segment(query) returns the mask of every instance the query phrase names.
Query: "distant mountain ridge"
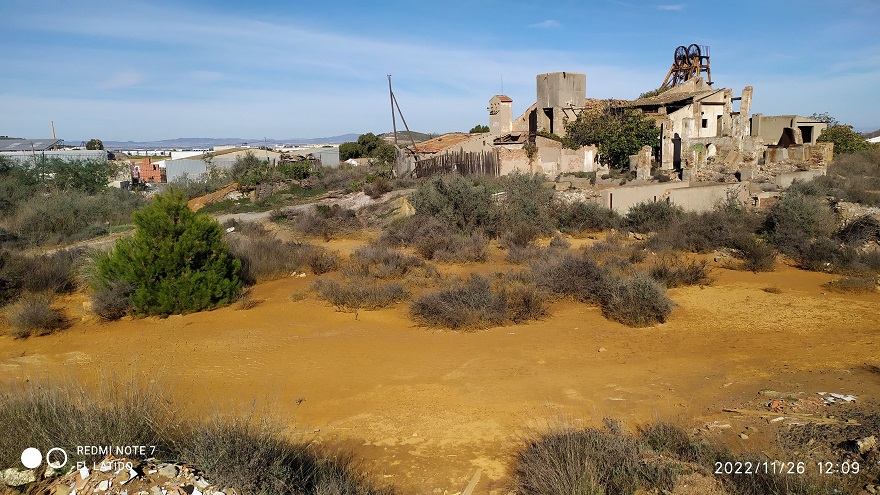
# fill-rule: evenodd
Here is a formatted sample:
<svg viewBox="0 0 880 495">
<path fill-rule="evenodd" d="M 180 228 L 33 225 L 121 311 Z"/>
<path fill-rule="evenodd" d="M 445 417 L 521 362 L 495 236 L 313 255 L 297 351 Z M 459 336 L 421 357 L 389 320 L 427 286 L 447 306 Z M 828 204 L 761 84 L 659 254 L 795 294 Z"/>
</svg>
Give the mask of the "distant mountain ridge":
<svg viewBox="0 0 880 495">
<path fill-rule="evenodd" d="M 231 145 L 235 146 L 246 145 L 257 147 L 265 144 L 270 146 L 279 145 L 296 145 L 337 144 L 350 141 L 356 141 L 359 134 L 352 133 L 343 135 L 315 138 L 266 139 L 262 138 L 178 138 L 150 141 L 103 141 L 105 148 L 110 149 L 154 149 L 209 148 L 215 146 Z M 69 144 L 79 141 L 65 141 Z"/>
</svg>

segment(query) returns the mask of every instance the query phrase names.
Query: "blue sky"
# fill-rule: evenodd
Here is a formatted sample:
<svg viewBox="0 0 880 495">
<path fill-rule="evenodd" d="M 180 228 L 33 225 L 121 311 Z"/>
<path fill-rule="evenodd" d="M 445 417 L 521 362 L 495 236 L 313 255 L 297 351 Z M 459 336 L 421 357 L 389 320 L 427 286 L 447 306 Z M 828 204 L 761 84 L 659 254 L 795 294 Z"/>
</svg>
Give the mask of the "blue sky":
<svg viewBox="0 0 880 495">
<path fill-rule="evenodd" d="M 457 0 L 425 2 L 373 2 L 329 0 L 322 2 L 273 1 L 250 3 L 235 1 L 85 1 L 1 0 L 0 13 L 0 134 L 22 137 L 50 136 L 49 122 L 54 119 L 57 136 L 67 139 L 148 140 L 182 137 L 320 137 L 355 132 L 384 132 L 391 129 L 386 73 L 392 74 L 396 95 L 411 129 L 427 132 L 465 131 L 488 121 L 487 100 L 502 90 L 513 99 L 515 115 L 535 101 L 535 75 L 545 71 L 586 72 L 588 98 L 631 98 L 662 83 L 677 45 L 695 43 L 710 46 L 714 87 L 755 87 L 753 111 L 767 115 L 827 112 L 863 131 L 880 128 L 880 3 L 876 0 L 803 0 L 796 2 L 754 1 L 605 0 L 576 2 Z"/>
</svg>

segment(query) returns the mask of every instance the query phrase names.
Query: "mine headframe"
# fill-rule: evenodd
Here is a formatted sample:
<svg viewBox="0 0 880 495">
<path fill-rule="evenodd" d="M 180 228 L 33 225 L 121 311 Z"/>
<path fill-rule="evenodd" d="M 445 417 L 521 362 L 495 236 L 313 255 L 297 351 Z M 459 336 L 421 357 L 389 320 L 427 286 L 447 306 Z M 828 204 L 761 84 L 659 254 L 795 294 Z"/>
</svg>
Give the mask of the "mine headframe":
<svg viewBox="0 0 880 495">
<path fill-rule="evenodd" d="M 695 77 L 699 77 L 702 72 L 705 72 L 707 76 L 707 84 L 712 85 L 710 66 L 709 47 L 702 45 L 692 44 L 688 46 L 678 46 L 675 50 L 673 63 L 661 87 L 662 88 L 668 88 L 679 84 Z"/>
</svg>

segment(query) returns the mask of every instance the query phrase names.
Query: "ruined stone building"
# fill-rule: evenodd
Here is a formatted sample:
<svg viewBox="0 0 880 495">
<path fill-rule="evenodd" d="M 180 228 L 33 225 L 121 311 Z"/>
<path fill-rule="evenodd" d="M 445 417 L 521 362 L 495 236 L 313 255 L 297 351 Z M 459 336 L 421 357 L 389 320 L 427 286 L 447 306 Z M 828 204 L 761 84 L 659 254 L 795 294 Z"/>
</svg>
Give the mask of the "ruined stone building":
<svg viewBox="0 0 880 495">
<path fill-rule="evenodd" d="M 505 95 L 494 95 L 488 100 L 489 132 L 477 134 L 451 133 L 416 145 L 407 149 L 397 172 L 421 174 L 457 170 L 461 173 L 486 173 L 497 175 L 519 172 L 544 174 L 557 190 L 575 188 L 582 191 L 580 197 L 590 199 L 622 213 L 641 201 L 669 201 L 695 211 L 710 210 L 718 201 L 733 195 L 745 203 L 760 204 L 761 199 L 776 194 L 797 179 L 806 180 L 823 173 L 833 154 L 833 144 L 816 142 L 826 123 L 795 115 L 769 116 L 751 113 L 753 87 L 747 85 L 738 95 L 730 88 L 714 88 L 697 73 L 658 95 L 629 101 L 588 99 L 586 95 L 586 74 L 573 72 L 554 72 L 536 75 L 536 101 L 514 119 L 513 99 Z M 633 178 L 613 178 L 610 169 L 600 166 L 596 146 L 586 146 L 576 150 L 565 148 L 557 138 L 566 136 L 565 124 L 597 105 L 639 109 L 656 122 L 661 143 L 659 151 L 647 146 L 629 158 Z M 585 173 L 596 174 L 592 179 L 574 178 Z"/>
</svg>

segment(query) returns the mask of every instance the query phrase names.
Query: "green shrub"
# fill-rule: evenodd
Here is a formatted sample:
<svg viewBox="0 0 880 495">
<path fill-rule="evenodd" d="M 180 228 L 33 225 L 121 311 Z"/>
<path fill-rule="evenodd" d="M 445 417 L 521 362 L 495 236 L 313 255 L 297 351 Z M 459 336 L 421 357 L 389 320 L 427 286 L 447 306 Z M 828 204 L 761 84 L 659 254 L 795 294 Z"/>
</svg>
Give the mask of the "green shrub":
<svg viewBox="0 0 880 495">
<path fill-rule="evenodd" d="M 458 175 L 450 176 L 437 176 L 433 177 L 421 185 L 410 197 L 410 202 L 416 212 L 416 217 L 432 217 L 447 227 L 463 232 L 475 232 L 478 228 L 485 232 L 494 230 L 496 221 L 492 196 L 484 183 L 468 179 Z"/>
<path fill-rule="evenodd" d="M 771 210 L 766 222 L 765 229 L 769 237 L 781 252 L 793 256 L 797 256 L 800 249 L 817 239 L 829 239 L 836 230 L 836 218 L 824 198 L 800 193 L 795 191 L 784 194 Z"/>
<path fill-rule="evenodd" d="M 51 334 L 68 326 L 68 321 L 62 310 L 52 307 L 54 296 L 47 293 L 25 293 L 12 305 L 8 309 L 8 320 L 13 329 L 12 335 L 20 339 L 35 335 L 39 336 Z"/>
<path fill-rule="evenodd" d="M 684 212 L 681 207 L 665 201 L 658 201 L 656 202 L 641 202 L 631 207 L 627 213 L 625 219 L 625 224 L 630 228 L 637 232 L 657 232 L 664 229 L 672 222 L 683 215 Z"/>
<path fill-rule="evenodd" d="M 7 219 L 8 228 L 20 239 L 22 244 L 35 245 L 48 243 L 53 244 L 83 240 L 109 233 L 109 226 L 128 223 L 131 213 L 143 204 L 143 198 L 138 194 L 111 188 L 94 195 L 90 195 L 77 190 L 58 192 L 31 197 L 18 205 L 14 214 Z"/>
<path fill-rule="evenodd" d="M 542 174 L 525 174 L 517 172 L 501 177 L 499 185 L 504 191 L 503 199 L 490 209 L 490 217 L 497 225 L 490 225 L 486 232 L 492 233 L 492 229 L 497 229 L 496 235 L 509 243 L 524 246 L 541 236 L 550 234 L 556 229 L 552 207 L 553 192 L 544 186 L 545 179 Z"/>
<path fill-rule="evenodd" d="M 728 243 L 729 247 L 733 249 L 733 256 L 742 261 L 742 268 L 754 272 L 768 272 L 774 270 L 777 255 L 775 247 L 752 234 L 743 233 L 731 239 Z"/>
<path fill-rule="evenodd" d="M 619 214 L 612 210 L 595 203 L 577 201 L 568 203 L 558 201 L 553 204 L 553 210 L 559 230 L 568 233 L 576 234 L 586 232 L 594 232 L 620 228 L 623 222 Z"/>
<path fill-rule="evenodd" d="M 241 263 L 229 255 L 223 239 L 224 230 L 216 221 L 205 215 L 194 213 L 187 208 L 186 199 L 181 193 L 174 191 L 154 197 L 149 205 L 134 213 L 132 220 L 136 227 L 133 237 L 120 239 L 110 253 L 97 262 L 97 275 L 92 284 L 96 291 L 106 289 L 114 280 L 127 282 L 134 287 L 130 299 L 133 311 L 142 314 L 165 315 L 198 311 L 227 304 L 235 300 L 241 287 L 241 281 L 238 275 Z"/>
</svg>

